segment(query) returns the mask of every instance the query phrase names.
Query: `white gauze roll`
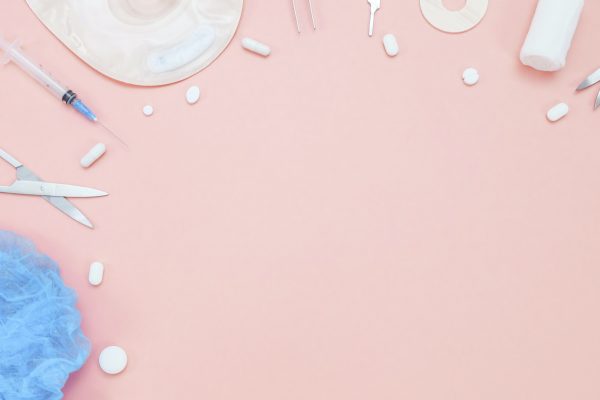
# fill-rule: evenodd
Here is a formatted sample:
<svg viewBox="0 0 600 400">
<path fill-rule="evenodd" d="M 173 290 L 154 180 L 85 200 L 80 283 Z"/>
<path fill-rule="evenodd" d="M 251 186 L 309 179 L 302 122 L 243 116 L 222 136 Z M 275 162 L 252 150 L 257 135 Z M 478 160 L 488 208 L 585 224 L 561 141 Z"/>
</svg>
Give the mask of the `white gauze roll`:
<svg viewBox="0 0 600 400">
<path fill-rule="evenodd" d="M 577 27 L 582 9 L 584 4 L 584 0 L 539 0 L 528 34 L 521 50 L 520 57 L 522 63 L 541 71 L 556 71 L 562 69 L 566 63 L 566 58 L 571 45 L 572 39 Z"/>
</svg>

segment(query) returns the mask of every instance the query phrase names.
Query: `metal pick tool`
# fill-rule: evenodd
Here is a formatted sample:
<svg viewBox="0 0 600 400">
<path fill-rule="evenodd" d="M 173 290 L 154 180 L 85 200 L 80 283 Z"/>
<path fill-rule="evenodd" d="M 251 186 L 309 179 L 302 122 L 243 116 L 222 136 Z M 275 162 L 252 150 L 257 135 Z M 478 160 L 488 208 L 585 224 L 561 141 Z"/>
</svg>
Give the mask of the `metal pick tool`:
<svg viewBox="0 0 600 400">
<path fill-rule="evenodd" d="M 367 0 L 371 7 L 370 15 L 369 34 L 370 38 L 373 34 L 374 28 L 374 19 L 376 11 L 380 9 L 381 5 L 381 0 Z"/>
<path fill-rule="evenodd" d="M 301 29 L 298 15 L 295 0 L 292 0 L 292 6 L 296 22 L 297 28 L 298 33 L 301 33 Z M 310 15 L 312 21 L 313 29 L 316 30 L 316 25 L 312 4 L 312 0 L 308 0 Z"/>
</svg>

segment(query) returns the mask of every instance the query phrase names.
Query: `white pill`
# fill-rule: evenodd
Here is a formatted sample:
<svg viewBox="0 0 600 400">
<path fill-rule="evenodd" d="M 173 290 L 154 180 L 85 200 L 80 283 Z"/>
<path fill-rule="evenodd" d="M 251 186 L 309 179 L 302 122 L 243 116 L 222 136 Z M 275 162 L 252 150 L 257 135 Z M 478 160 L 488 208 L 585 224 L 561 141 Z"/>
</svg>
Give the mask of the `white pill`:
<svg viewBox="0 0 600 400">
<path fill-rule="evenodd" d="M 200 95 L 200 88 L 197 86 L 192 86 L 187 90 L 186 95 L 186 100 L 190 105 L 194 104 L 199 101 Z"/>
<path fill-rule="evenodd" d="M 154 110 L 152 106 L 150 105 L 145 105 L 142 110 L 144 115 L 147 116 L 151 116 L 153 114 Z"/>
<path fill-rule="evenodd" d="M 567 115 L 569 111 L 569 106 L 565 103 L 564 102 L 556 105 L 550 109 L 547 113 L 547 119 L 552 122 L 555 122 L 561 119 Z"/>
<path fill-rule="evenodd" d="M 270 47 L 265 44 L 250 38 L 242 38 L 242 47 L 247 50 L 266 57 L 270 55 L 271 51 Z"/>
<path fill-rule="evenodd" d="M 121 373 L 126 367 L 128 362 L 128 358 L 126 352 L 121 347 L 115 346 L 109 346 L 103 350 L 100 354 L 99 359 L 99 363 L 100 367 L 105 373 L 113 375 Z"/>
<path fill-rule="evenodd" d="M 467 68 L 463 73 L 463 80 L 466 85 L 470 86 L 474 85 L 478 82 L 480 77 L 478 71 L 474 68 Z"/>
<path fill-rule="evenodd" d="M 101 157 L 106 151 L 106 146 L 102 143 L 98 143 L 89 150 L 87 154 L 84 155 L 80 161 L 81 166 L 85 168 L 89 167 Z"/>
<path fill-rule="evenodd" d="M 104 265 L 100 262 L 93 262 L 90 266 L 88 278 L 89 283 L 94 286 L 97 286 L 101 284 L 103 279 L 104 269 Z"/>
<path fill-rule="evenodd" d="M 396 56 L 399 52 L 399 47 L 396 38 L 393 34 L 386 34 L 383 38 L 383 42 L 386 53 L 388 56 L 392 57 Z"/>
</svg>

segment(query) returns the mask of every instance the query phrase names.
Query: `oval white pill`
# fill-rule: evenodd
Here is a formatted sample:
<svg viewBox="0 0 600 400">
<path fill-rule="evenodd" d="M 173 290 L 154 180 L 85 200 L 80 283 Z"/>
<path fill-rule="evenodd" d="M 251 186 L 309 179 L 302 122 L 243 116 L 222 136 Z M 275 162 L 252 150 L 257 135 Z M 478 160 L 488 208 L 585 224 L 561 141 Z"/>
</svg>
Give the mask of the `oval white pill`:
<svg viewBox="0 0 600 400">
<path fill-rule="evenodd" d="M 242 47 L 247 50 L 266 57 L 270 55 L 271 51 L 270 47 L 265 44 L 253 39 L 249 38 L 242 38 Z"/>
<path fill-rule="evenodd" d="M 187 90 L 186 95 L 186 100 L 190 105 L 194 104 L 199 101 L 200 95 L 200 88 L 197 86 L 192 86 Z"/>
<path fill-rule="evenodd" d="M 99 363 L 100 367 L 105 373 L 113 375 L 118 374 L 123 371 L 126 367 L 128 362 L 128 358 L 126 352 L 121 347 L 115 346 L 109 346 L 103 350 L 100 354 L 99 359 Z"/>
<path fill-rule="evenodd" d="M 152 106 L 150 105 L 145 105 L 142 110 L 144 115 L 147 116 L 151 116 L 153 114 L 154 110 Z"/>
<path fill-rule="evenodd" d="M 399 47 L 396 38 L 393 34 L 386 34 L 383 38 L 383 42 L 386 53 L 388 56 L 393 57 L 397 55 L 399 51 Z"/>
<path fill-rule="evenodd" d="M 94 286 L 97 286 L 101 284 L 103 279 L 104 269 L 104 265 L 100 262 L 93 262 L 90 266 L 88 278 L 89 283 Z"/>
<path fill-rule="evenodd" d="M 474 85 L 478 82 L 480 77 L 478 71 L 474 68 L 467 68 L 463 73 L 463 80 L 466 85 L 470 86 Z"/>
<path fill-rule="evenodd" d="M 98 143 L 89 150 L 87 154 L 84 155 L 80 161 L 81 166 L 85 168 L 89 167 L 101 157 L 106 151 L 106 146 L 102 143 Z"/>
<path fill-rule="evenodd" d="M 547 119 L 552 122 L 555 122 L 561 119 L 567 115 L 569 111 L 569 106 L 565 103 L 564 102 L 556 105 L 549 110 L 548 109 L 547 115 Z"/>
</svg>

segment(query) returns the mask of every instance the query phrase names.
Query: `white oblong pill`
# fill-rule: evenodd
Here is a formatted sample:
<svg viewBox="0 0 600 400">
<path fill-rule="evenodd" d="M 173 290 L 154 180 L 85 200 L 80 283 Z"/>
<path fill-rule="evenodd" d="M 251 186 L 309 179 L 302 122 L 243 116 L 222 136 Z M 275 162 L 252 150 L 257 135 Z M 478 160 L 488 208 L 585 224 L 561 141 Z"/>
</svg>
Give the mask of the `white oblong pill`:
<svg viewBox="0 0 600 400">
<path fill-rule="evenodd" d="M 152 106 L 150 105 L 145 105 L 142 110 L 144 115 L 147 116 L 151 116 L 153 114 L 154 110 Z"/>
<path fill-rule="evenodd" d="M 84 155 L 80 161 L 81 166 L 85 168 L 89 167 L 101 157 L 106 151 L 106 146 L 102 143 L 98 143 L 89 150 L 87 154 Z"/>
<path fill-rule="evenodd" d="M 99 363 L 100 367 L 105 373 L 113 375 L 121 373 L 126 367 L 128 362 L 128 358 L 126 352 L 121 347 L 115 346 L 109 346 L 104 349 L 100 354 L 99 359 Z"/>
<path fill-rule="evenodd" d="M 567 115 L 569 111 L 569 107 L 565 102 L 554 105 L 547 113 L 547 119 L 552 122 L 555 122 L 561 119 Z"/>
<path fill-rule="evenodd" d="M 386 53 L 388 56 L 392 57 L 396 56 L 399 52 L 399 47 L 396 38 L 393 34 L 386 34 L 383 38 L 383 42 Z"/>
<path fill-rule="evenodd" d="M 97 286 L 101 284 L 103 279 L 104 271 L 104 265 L 100 262 L 93 262 L 90 266 L 88 278 L 89 283 L 94 286 Z"/>
<path fill-rule="evenodd" d="M 186 100 L 190 105 L 194 104 L 199 101 L 200 95 L 200 88 L 197 86 L 192 86 L 187 90 L 186 95 Z"/>
<path fill-rule="evenodd" d="M 271 51 L 269 46 L 256 40 L 249 38 L 242 38 L 242 47 L 247 50 L 266 57 L 270 55 Z"/>
<path fill-rule="evenodd" d="M 463 77 L 462 77 L 465 84 L 469 86 L 475 85 L 479 80 L 479 72 L 474 68 L 467 68 L 463 73 Z"/>
</svg>

